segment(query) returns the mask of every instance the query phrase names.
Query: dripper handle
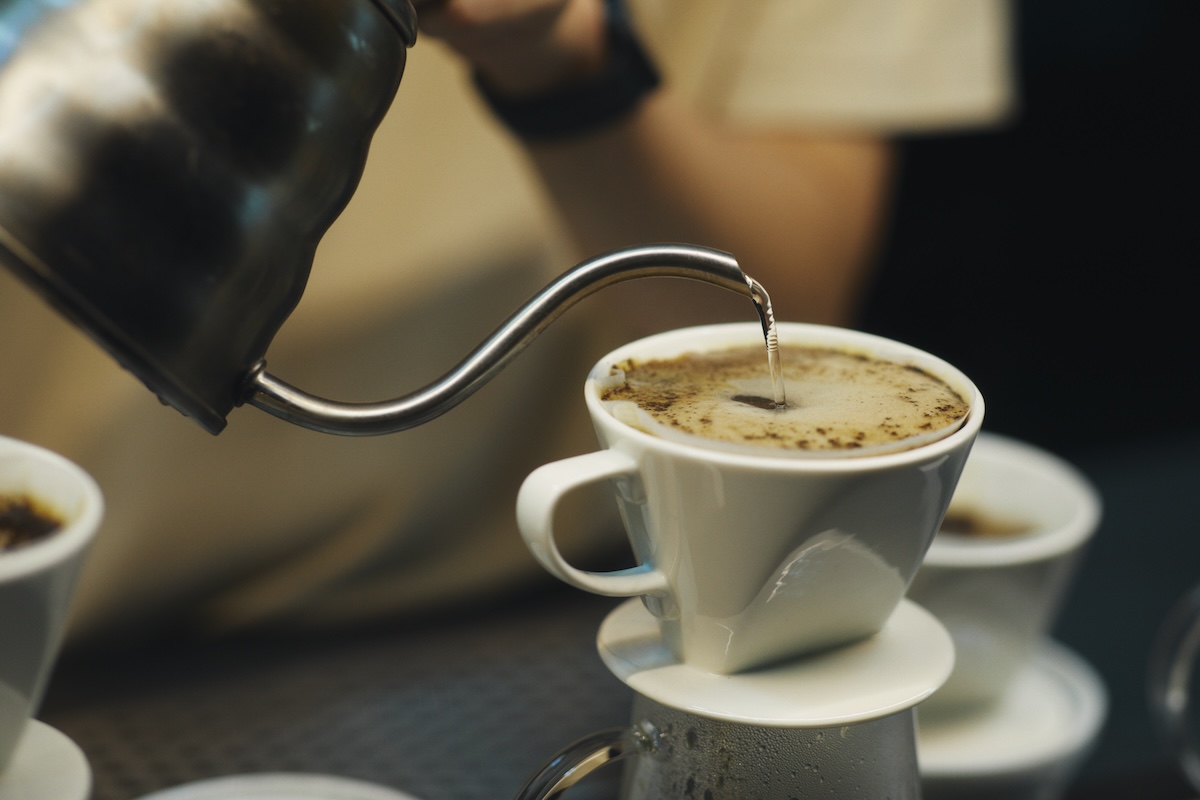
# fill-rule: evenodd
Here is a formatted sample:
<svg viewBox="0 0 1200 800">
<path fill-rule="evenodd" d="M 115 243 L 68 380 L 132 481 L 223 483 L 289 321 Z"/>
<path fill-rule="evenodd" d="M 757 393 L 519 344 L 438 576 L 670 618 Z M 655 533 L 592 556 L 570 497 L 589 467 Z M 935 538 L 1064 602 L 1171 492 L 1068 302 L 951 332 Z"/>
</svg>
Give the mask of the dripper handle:
<svg viewBox="0 0 1200 800">
<path fill-rule="evenodd" d="M 585 571 L 572 566 L 557 547 L 555 521 L 560 503 L 574 491 L 593 484 L 607 484 L 611 481 L 631 481 L 640 486 L 639 463 L 632 456 L 618 449 L 602 449 L 543 465 L 533 471 L 520 486 L 517 501 L 517 521 L 521 535 L 530 551 L 546 570 L 566 583 L 585 591 L 611 597 L 632 597 L 642 595 L 658 598 L 659 603 L 668 600 L 672 590 L 667 575 L 648 561 L 633 567 L 605 572 Z"/>
<path fill-rule="evenodd" d="M 613 284 L 643 277 L 678 277 L 710 283 L 753 299 L 758 304 L 760 287 L 743 273 L 731 255 L 711 248 L 682 244 L 653 244 L 624 249 L 584 261 L 558 277 L 509 318 L 455 368 L 430 386 L 395 400 L 376 403 L 348 403 L 328 400 L 311 395 L 266 373 L 263 363 L 249 378 L 246 402 L 298 426 L 328 433 L 359 436 L 392 433 L 423 424 L 445 413 L 474 393 L 499 372 L 560 315 L 583 298 Z"/>
</svg>

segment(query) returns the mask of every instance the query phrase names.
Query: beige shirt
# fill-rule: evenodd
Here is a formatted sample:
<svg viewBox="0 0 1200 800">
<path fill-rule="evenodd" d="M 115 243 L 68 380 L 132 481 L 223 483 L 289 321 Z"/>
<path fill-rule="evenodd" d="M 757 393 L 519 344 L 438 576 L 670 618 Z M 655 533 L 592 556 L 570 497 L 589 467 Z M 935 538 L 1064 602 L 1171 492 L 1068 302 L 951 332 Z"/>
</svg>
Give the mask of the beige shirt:
<svg viewBox="0 0 1200 800">
<path fill-rule="evenodd" d="M 76 607 L 76 634 L 148 620 L 188 603 L 209 625 L 229 626 L 264 620 L 330 623 L 472 599 L 541 574 L 515 531 L 513 506 L 520 481 L 535 465 L 594 447 L 580 396 L 583 378 L 600 353 L 589 346 L 583 313 L 569 312 L 489 385 L 449 414 L 412 431 L 370 439 L 333 437 L 296 428 L 252 408 L 235 409 L 225 432 L 214 438 L 166 407 L 8 274 L 0 269 L 0 369 L 9 379 L 0 394 L 0 433 L 45 445 L 79 462 L 99 480 L 109 505 L 106 520 L 86 567 Z M 466 70 L 437 41 L 420 41 L 413 50 L 396 101 L 377 135 L 359 191 L 320 245 L 306 294 L 267 353 L 269 371 L 300 388 L 339 400 L 383 400 L 411 392 L 442 375 L 547 280 L 576 261 L 517 143 L 492 122 L 473 93 Z M 1006 8 L 1000 0 L 736 0 L 633 0 L 635 18 L 668 83 L 680 88 L 708 112 L 748 126 L 887 133 L 993 123 L 1011 110 Z M 563 549 L 581 559 L 598 543 L 620 539 L 611 501 L 606 497 L 585 497 Z"/>
</svg>

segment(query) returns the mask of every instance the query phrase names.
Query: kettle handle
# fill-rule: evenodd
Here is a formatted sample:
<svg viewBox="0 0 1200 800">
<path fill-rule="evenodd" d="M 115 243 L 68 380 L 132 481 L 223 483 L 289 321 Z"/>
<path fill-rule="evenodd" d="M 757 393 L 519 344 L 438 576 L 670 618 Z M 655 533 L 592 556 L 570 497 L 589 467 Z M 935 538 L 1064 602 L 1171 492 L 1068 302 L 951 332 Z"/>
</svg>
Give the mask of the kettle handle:
<svg viewBox="0 0 1200 800">
<path fill-rule="evenodd" d="M 373 0 L 375 4 L 395 27 L 406 47 L 411 47 L 416 43 L 418 26 L 416 11 L 409 0 Z"/>
<path fill-rule="evenodd" d="M 418 426 L 452 409 L 491 379 L 569 307 L 594 292 L 622 281 L 646 277 L 679 277 L 711 283 L 753 299 L 765 332 L 773 322 L 770 301 L 760 284 L 744 274 L 730 254 L 704 247 L 684 244 L 656 244 L 623 249 L 582 262 L 558 277 L 517 311 L 447 375 L 423 389 L 391 401 L 372 403 L 350 403 L 326 400 L 304 392 L 265 372 L 265 361 L 250 373 L 243 401 L 293 424 L 327 433 L 356 436 L 387 434 Z"/>
</svg>

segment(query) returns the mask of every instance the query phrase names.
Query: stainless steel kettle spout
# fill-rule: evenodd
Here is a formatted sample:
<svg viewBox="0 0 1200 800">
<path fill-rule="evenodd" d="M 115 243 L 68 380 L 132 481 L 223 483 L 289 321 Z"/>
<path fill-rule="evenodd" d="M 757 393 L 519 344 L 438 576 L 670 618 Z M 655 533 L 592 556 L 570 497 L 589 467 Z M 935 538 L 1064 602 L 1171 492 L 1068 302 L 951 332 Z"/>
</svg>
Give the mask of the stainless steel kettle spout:
<svg viewBox="0 0 1200 800">
<path fill-rule="evenodd" d="M 772 324 L 769 299 L 760 284 L 745 275 L 731 255 L 704 247 L 680 244 L 658 244 L 625 249 L 582 262 L 552 282 L 517 311 L 450 372 L 430 386 L 392 401 L 375 403 L 344 403 L 317 398 L 273 377 L 261 367 L 250 377 L 248 402 L 284 420 L 313 430 L 342 435 L 375 435 L 399 431 L 428 422 L 464 401 L 515 358 L 535 337 L 576 302 L 593 293 L 618 282 L 647 277 L 675 277 L 707 282 L 753 299 L 766 334 Z"/>
</svg>

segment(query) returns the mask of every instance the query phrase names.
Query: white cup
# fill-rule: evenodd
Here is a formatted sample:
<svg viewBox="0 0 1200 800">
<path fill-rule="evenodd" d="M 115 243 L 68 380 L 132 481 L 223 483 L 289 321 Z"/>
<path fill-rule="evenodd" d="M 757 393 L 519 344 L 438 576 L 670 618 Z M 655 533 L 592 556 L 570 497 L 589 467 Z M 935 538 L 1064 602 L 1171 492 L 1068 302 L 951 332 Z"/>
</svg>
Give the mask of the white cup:
<svg viewBox="0 0 1200 800">
<path fill-rule="evenodd" d="M 29 497 L 64 523 L 58 531 L 31 543 L 0 552 L 0 773 L 5 769 L 41 699 L 64 634 L 77 577 L 87 551 L 103 516 L 102 494 L 93 479 L 75 464 L 43 448 L 0 436 L 0 497 Z"/>
<path fill-rule="evenodd" d="M 945 436 L 899 452 L 855 457 L 809 457 L 772 451 L 733 451 L 701 441 L 674 441 L 648 434 L 614 418 L 600 398 L 600 387 L 613 364 L 627 359 L 661 358 L 763 342 L 761 328 L 752 324 L 718 325 L 672 331 L 628 344 L 601 359 L 585 384 L 585 400 L 603 450 L 542 466 L 527 478 L 518 495 L 518 524 L 532 553 L 554 575 L 579 588 L 608 596 L 641 596 L 660 623 L 663 638 L 681 661 L 706 671 L 729 674 L 858 639 L 878 632 L 902 599 L 936 531 L 982 419 L 983 401 L 972 383 L 949 364 L 914 348 L 860 332 L 822 326 L 781 323 L 780 344 L 803 344 L 856 351 L 915 365 L 943 379 L 971 405 L 963 424 Z M 580 570 L 567 563 L 555 545 L 555 512 L 561 500 L 576 488 L 612 480 L 638 567 L 604 573 Z"/>
<path fill-rule="evenodd" d="M 922 716 L 973 712 L 996 701 L 1030 660 L 1054 622 L 1083 549 L 1099 524 L 1101 509 L 1100 497 L 1085 476 L 1065 461 L 1030 444 L 984 432 L 977 439 L 947 513 L 947 520 L 961 514 L 1025 532 L 985 537 L 938 533 L 909 592 L 909 597 L 936 615 L 950 632 L 955 644 L 956 665 L 947 683 L 919 708 Z"/>
</svg>

